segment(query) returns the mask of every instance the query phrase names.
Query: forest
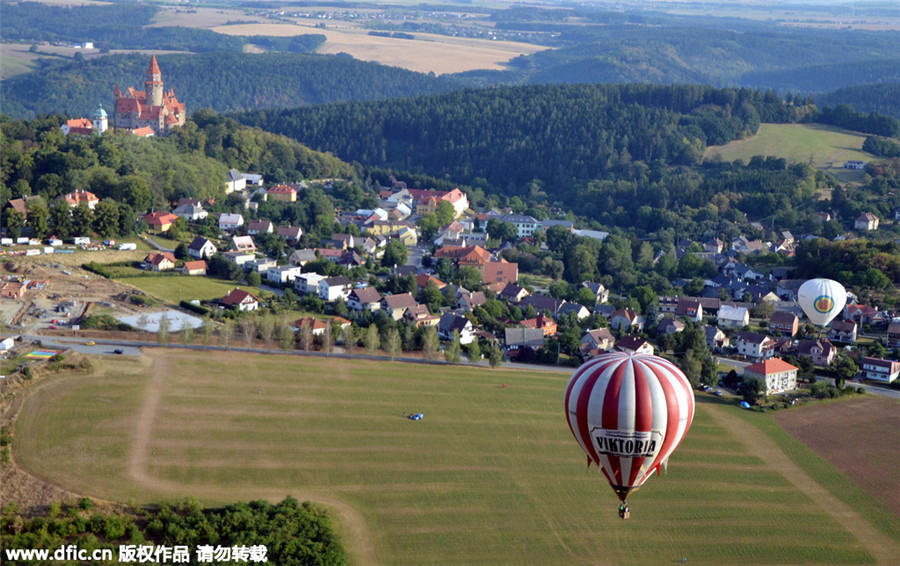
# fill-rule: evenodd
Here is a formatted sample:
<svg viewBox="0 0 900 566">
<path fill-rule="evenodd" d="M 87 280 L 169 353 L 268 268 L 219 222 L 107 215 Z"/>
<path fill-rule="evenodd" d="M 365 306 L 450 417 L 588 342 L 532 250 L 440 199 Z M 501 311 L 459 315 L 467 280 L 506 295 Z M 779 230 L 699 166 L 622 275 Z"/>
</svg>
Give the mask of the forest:
<svg viewBox="0 0 900 566">
<path fill-rule="evenodd" d="M 352 100 L 363 101 L 449 92 L 459 86 L 450 80 L 339 56 L 309 55 L 289 53 L 245 54 L 220 52 L 195 55 L 163 55 L 157 56 L 166 90 L 173 88 L 178 99 L 186 103 L 189 114 L 201 108 L 209 108 L 222 112 L 267 108 L 288 107 Z M 63 113 L 73 117 L 87 116 L 101 101 L 106 109 L 113 109 L 113 87 L 117 84 L 122 88 L 132 85 L 142 90 L 149 61 L 148 55 L 112 55 L 81 61 L 51 64 L 43 70 L 13 77 L 0 83 L 0 95 L 3 99 L 3 112 L 14 117 L 29 119 L 41 114 Z"/>
<path fill-rule="evenodd" d="M 348 564 L 348 558 L 324 509 L 309 502 L 300 503 L 290 496 L 275 505 L 263 500 L 229 505 L 223 508 L 205 508 L 193 498 L 187 498 L 174 505 L 165 504 L 152 508 L 137 508 L 124 512 L 99 512 L 88 497 L 73 503 L 51 505 L 46 516 L 23 519 L 14 505 L 5 507 L 0 520 L 0 535 L 4 549 L 56 549 L 67 544 L 77 544 L 79 548 L 90 552 L 96 549 L 113 549 L 114 563 L 121 562 L 120 545 L 187 546 L 191 565 L 211 562 L 199 559 L 199 546 L 224 547 L 265 547 L 265 562 L 285 566 L 309 565 L 336 566 Z M 5 560 L 5 564 L 30 564 L 34 562 Z M 84 563 L 56 561 L 60 564 Z M 248 563 L 263 562 L 243 560 Z"/>
<path fill-rule="evenodd" d="M 290 110 L 256 111 L 235 116 L 242 122 L 293 137 L 310 147 L 331 151 L 345 160 L 454 180 L 510 195 L 528 193 L 530 184 L 537 183 L 551 196 L 550 202 L 560 201 L 573 208 L 580 208 L 579 188 L 591 181 L 600 180 L 615 184 L 658 175 L 655 164 L 698 165 L 707 145 L 720 144 L 754 134 L 761 121 L 791 122 L 805 120 L 816 111 L 801 100 L 789 104 L 773 94 L 743 89 L 720 89 L 689 85 L 667 86 L 639 85 L 537 85 L 463 91 L 414 99 L 338 104 Z"/>
</svg>

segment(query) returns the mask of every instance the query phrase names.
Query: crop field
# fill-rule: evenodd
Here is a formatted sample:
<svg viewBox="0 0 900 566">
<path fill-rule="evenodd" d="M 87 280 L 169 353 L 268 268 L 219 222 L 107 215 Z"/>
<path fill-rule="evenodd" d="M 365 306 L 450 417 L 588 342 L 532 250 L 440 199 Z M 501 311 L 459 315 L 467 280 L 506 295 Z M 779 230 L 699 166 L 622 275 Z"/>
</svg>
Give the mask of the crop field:
<svg viewBox="0 0 900 566">
<path fill-rule="evenodd" d="M 416 33 L 414 40 L 373 36 L 368 35 L 368 30 L 347 25 L 340 28 L 318 28 L 311 24 L 244 24 L 215 27 L 214 31 L 225 34 L 248 36 L 252 35 L 289 36 L 311 34 L 320 34 L 326 36 L 326 42 L 319 47 L 317 52 L 323 54 L 347 53 L 355 58 L 424 73 L 433 72 L 438 75 L 478 69 L 503 69 L 506 62 L 520 55 L 529 54 L 546 49 L 546 47 L 523 43 L 461 38 L 439 35 Z"/>
<path fill-rule="evenodd" d="M 12 452 L 20 464 L 37 475 L 79 493 L 124 501 L 150 503 L 193 495 L 208 504 L 290 495 L 323 503 L 333 511 L 354 564 L 664 564 L 687 558 L 693 563 L 834 564 L 891 563 L 900 553 L 900 520 L 816 454 L 787 434 L 768 416 L 743 411 L 701 394 L 693 426 L 663 476 L 653 478 L 631 498 L 632 519 L 622 522 L 616 515 L 617 500 L 596 469 L 585 469 L 585 459 L 565 423 L 561 400 L 567 374 L 328 359 L 154 349 L 138 359 L 99 359 L 93 373 L 37 382 L 17 421 Z M 786 435 L 790 457 L 766 429 L 772 427 Z M 403 411 L 423 412 L 426 418 L 417 422 L 404 418 Z"/>
<path fill-rule="evenodd" d="M 822 124 L 761 124 L 758 134 L 751 138 L 731 142 L 723 146 L 712 146 L 707 149 L 705 157 L 710 158 L 717 154 L 727 161 L 741 160 L 746 163 L 755 155 L 784 157 L 790 162 L 811 163 L 816 167 L 837 174 L 842 181 L 862 180 L 864 172 L 843 169 L 843 163 L 849 160 L 871 161 L 875 157 L 861 150 L 865 135 Z"/>
</svg>

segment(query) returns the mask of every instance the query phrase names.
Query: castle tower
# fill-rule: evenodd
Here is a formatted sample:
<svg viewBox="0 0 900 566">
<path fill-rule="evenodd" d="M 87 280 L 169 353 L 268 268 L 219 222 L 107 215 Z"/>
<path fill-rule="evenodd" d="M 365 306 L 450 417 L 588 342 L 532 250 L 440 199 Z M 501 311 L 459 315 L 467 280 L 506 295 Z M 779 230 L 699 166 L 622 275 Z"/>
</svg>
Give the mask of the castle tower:
<svg viewBox="0 0 900 566">
<path fill-rule="evenodd" d="M 108 129 L 108 113 L 102 108 L 102 104 L 99 104 L 92 116 L 92 121 L 94 132 L 100 135 Z"/>
<path fill-rule="evenodd" d="M 145 82 L 145 87 L 147 104 L 154 106 L 161 106 L 163 103 L 163 84 L 160 70 L 154 54 L 147 71 L 147 79 Z"/>
</svg>

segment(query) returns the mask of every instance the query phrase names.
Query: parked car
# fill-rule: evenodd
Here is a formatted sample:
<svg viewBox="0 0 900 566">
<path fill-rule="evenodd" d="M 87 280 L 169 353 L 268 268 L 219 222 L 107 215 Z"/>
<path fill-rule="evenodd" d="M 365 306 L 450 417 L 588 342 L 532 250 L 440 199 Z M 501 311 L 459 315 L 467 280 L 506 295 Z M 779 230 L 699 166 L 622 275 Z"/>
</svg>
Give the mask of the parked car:
<svg viewBox="0 0 900 566">
<path fill-rule="evenodd" d="M 124 350 L 122 349 L 115 349 L 114 352 L 114 354 L 120 355 L 124 354 Z"/>
</svg>

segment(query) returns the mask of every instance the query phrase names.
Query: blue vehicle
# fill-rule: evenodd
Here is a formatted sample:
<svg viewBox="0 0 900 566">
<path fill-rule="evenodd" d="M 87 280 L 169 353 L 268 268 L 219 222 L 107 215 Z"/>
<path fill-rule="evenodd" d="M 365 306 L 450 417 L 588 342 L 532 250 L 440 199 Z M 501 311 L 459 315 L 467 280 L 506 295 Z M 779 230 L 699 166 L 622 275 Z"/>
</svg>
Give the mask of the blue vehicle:
<svg viewBox="0 0 900 566">
<path fill-rule="evenodd" d="M 411 413 L 406 416 L 410 419 L 416 421 L 422 420 L 425 416 L 421 413 Z"/>
</svg>

